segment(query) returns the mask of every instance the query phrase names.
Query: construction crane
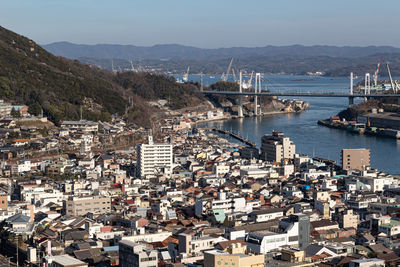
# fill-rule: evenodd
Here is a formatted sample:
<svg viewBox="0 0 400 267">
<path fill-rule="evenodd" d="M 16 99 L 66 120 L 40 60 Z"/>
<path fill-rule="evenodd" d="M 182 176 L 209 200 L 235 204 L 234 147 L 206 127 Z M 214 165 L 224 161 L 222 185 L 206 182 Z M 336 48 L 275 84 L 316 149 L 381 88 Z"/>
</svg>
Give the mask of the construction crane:
<svg viewBox="0 0 400 267">
<path fill-rule="evenodd" d="M 136 69 L 134 67 L 133 62 L 134 61 L 130 60 L 131 67 L 131 71 L 134 72 L 136 72 Z"/>
<path fill-rule="evenodd" d="M 227 81 L 232 65 L 233 61 L 233 58 L 232 58 L 228 66 L 228 68 L 225 74 L 224 72 L 221 77 L 222 82 L 223 81 Z"/>
<path fill-rule="evenodd" d="M 378 77 L 380 65 L 380 60 L 378 60 L 377 68 L 373 76 L 374 81 L 374 85 L 377 86 L 378 84 Z"/>
<path fill-rule="evenodd" d="M 238 79 L 237 81 L 236 75 L 233 67 L 232 70 L 232 71 L 234 82 L 238 83 Z"/>
<path fill-rule="evenodd" d="M 114 67 L 114 62 L 112 58 L 111 62 L 112 72 L 116 72 L 116 71 Z"/>
<path fill-rule="evenodd" d="M 247 82 L 248 83 L 244 82 L 243 81 L 243 86 L 242 84 L 243 89 L 247 89 L 251 88 L 252 81 L 254 73 L 254 71 L 252 71 L 250 78 Z"/>
<path fill-rule="evenodd" d="M 183 82 L 187 82 L 188 80 L 189 74 L 190 66 L 188 66 L 187 71 L 183 76 L 183 79 L 182 77 Z"/>
<path fill-rule="evenodd" d="M 394 83 L 393 81 L 389 66 L 389 64 L 387 61 L 386 64 L 389 76 L 392 89 L 396 94 L 397 90 L 397 86 L 396 84 L 396 88 Z"/>
</svg>

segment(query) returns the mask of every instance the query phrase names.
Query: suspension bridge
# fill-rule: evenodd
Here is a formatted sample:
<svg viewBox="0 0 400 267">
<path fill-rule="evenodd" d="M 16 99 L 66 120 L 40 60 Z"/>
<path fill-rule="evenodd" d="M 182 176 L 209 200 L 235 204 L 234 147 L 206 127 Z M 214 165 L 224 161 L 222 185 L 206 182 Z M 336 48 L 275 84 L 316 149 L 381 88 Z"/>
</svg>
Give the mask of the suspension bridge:
<svg viewBox="0 0 400 267">
<path fill-rule="evenodd" d="M 239 91 L 206 91 L 202 90 L 202 93 L 206 95 L 218 95 L 235 96 L 239 96 L 239 109 L 238 116 L 243 118 L 242 103 L 242 96 L 254 96 L 254 114 L 256 115 L 260 114 L 257 102 L 260 96 L 292 97 L 332 97 L 349 98 L 349 106 L 354 105 L 354 98 L 362 98 L 366 99 L 373 98 L 378 98 L 397 97 L 400 104 L 400 94 L 394 93 L 378 92 L 374 92 L 370 90 L 364 90 L 364 92 L 354 92 L 353 87 L 353 75 L 351 72 L 350 79 L 350 85 L 349 89 L 342 90 L 338 93 L 334 92 L 324 92 L 324 90 L 313 90 L 313 92 L 301 92 L 279 91 L 261 91 L 261 73 L 256 73 L 255 86 L 253 91 L 243 91 L 242 84 L 242 74 L 240 73 L 239 87 Z M 348 90 L 348 93 L 344 92 Z"/>
</svg>

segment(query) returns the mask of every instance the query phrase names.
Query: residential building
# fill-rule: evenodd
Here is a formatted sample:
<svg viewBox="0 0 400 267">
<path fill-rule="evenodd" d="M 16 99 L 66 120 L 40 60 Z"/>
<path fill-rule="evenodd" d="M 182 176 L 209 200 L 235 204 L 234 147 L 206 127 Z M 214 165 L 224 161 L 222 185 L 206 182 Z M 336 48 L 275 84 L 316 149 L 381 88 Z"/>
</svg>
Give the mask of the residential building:
<svg viewBox="0 0 400 267">
<path fill-rule="evenodd" d="M 190 255 L 194 254 L 195 255 L 201 252 L 201 251 L 213 249 L 215 245 L 219 242 L 224 241 L 226 241 L 226 239 L 222 237 L 206 236 L 193 236 L 190 234 L 188 234 L 183 233 L 178 235 L 179 243 L 178 249 L 179 253 L 187 253 L 185 254 Z"/>
<path fill-rule="evenodd" d="M 295 151 L 295 145 L 288 137 L 284 137 L 284 134 L 281 132 L 272 132 L 272 135 L 264 135 L 261 140 L 261 156 L 260 158 L 266 161 L 277 162 L 281 162 L 285 159 L 294 159 Z"/>
<path fill-rule="evenodd" d="M 158 254 L 156 250 L 148 249 L 145 245 L 126 240 L 119 241 L 119 267 L 158 267 Z"/>
<path fill-rule="evenodd" d="M 297 245 L 301 250 L 307 247 L 309 243 L 310 231 L 310 225 L 309 216 L 302 214 L 291 214 L 288 218 L 282 219 L 279 223 L 278 229 L 275 229 L 251 232 L 246 236 L 245 240 L 249 248 L 256 253 L 260 253 L 264 254 L 272 250 L 285 246 Z"/>
<path fill-rule="evenodd" d="M 369 259 L 363 259 L 353 260 L 349 262 L 349 267 L 385 267 L 385 261 L 382 259 L 373 258 Z"/>
<path fill-rule="evenodd" d="M 5 117 L 10 115 L 11 111 L 12 107 L 11 109 L 11 104 L 6 102 L 3 101 L 5 100 L 0 100 L 0 117 Z"/>
<path fill-rule="evenodd" d="M 368 149 L 343 149 L 342 152 L 342 168 L 345 170 L 364 170 L 370 167 L 370 150 Z"/>
<path fill-rule="evenodd" d="M 137 177 L 148 177 L 155 176 L 158 174 L 165 174 L 169 175 L 172 171 L 173 157 L 172 145 L 170 144 L 154 143 L 152 136 L 148 136 L 148 144 L 141 144 L 137 146 Z"/>
<path fill-rule="evenodd" d="M 259 255 L 251 254 L 246 254 L 244 250 L 236 253 L 230 253 L 225 251 L 219 250 L 209 250 L 204 252 L 204 267 L 220 267 L 224 266 L 247 267 L 263 267 L 265 263 L 265 256 L 260 254 Z M 240 246 L 240 243 L 232 245 L 235 246 Z"/>
<path fill-rule="evenodd" d="M 51 256 L 48 258 L 47 257 L 47 262 L 49 267 L 86 267 L 89 265 L 88 264 L 84 262 L 66 254 L 63 255 Z"/>
<path fill-rule="evenodd" d="M 69 197 L 68 200 L 64 200 L 64 206 L 65 214 L 69 216 L 76 216 L 83 215 L 89 213 L 99 214 L 109 212 L 111 211 L 111 199 L 108 197 L 90 196 L 92 197 Z"/>
<path fill-rule="evenodd" d="M 93 132 L 97 133 L 98 131 L 98 123 L 96 122 L 84 120 L 81 120 L 77 121 L 63 121 L 61 125 L 62 128 L 71 131 L 89 132 Z"/>
<path fill-rule="evenodd" d="M 7 210 L 8 204 L 8 196 L 4 194 L 3 194 L 1 195 L 0 196 L 0 210 Z"/>
<path fill-rule="evenodd" d="M 275 219 L 281 217 L 283 217 L 284 213 L 283 214 L 283 209 L 277 208 L 268 208 L 270 209 L 266 209 L 258 210 L 254 211 L 249 214 L 249 220 L 257 223 L 264 222 Z"/>
</svg>

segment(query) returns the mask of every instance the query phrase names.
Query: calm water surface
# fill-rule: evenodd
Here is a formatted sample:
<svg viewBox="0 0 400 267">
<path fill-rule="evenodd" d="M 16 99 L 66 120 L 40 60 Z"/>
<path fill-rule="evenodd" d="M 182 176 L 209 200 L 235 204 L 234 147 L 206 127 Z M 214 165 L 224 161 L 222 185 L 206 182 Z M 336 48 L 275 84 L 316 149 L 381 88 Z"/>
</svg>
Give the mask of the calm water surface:
<svg viewBox="0 0 400 267">
<path fill-rule="evenodd" d="M 269 134 L 274 130 L 283 132 L 295 142 L 297 153 L 307 154 L 330 159 L 337 161 L 340 165 L 340 153 L 342 148 L 369 148 L 371 151 L 371 164 L 374 168 L 394 174 L 400 174 L 400 141 L 392 139 L 380 138 L 368 136 L 362 136 L 346 132 L 342 130 L 333 129 L 317 125 L 317 121 L 335 115 L 341 110 L 346 108 L 348 103 L 348 98 L 302 98 L 310 103 L 310 109 L 300 114 L 286 114 L 267 116 L 255 118 L 247 118 L 205 123 L 198 126 L 201 127 L 217 127 L 235 131 L 255 142 L 259 147 L 261 138 L 265 134 Z M 349 86 L 349 80 L 345 78 L 333 78 L 317 77 L 313 78 L 305 76 L 289 76 L 281 75 L 279 76 L 265 76 L 266 81 L 263 86 L 272 91 L 282 91 L 286 90 L 295 91 L 322 91 L 333 92 L 346 91 Z M 208 77 L 204 77 L 204 83 L 208 84 L 216 81 Z M 199 76 L 191 76 L 191 80 L 198 80 Z"/>
</svg>

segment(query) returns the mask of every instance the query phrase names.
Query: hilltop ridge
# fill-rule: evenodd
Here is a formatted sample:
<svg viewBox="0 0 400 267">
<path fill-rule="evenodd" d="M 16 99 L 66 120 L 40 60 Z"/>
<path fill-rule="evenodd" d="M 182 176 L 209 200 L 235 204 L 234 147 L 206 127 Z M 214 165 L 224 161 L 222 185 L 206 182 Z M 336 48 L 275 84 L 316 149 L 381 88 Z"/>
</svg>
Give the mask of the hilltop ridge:
<svg viewBox="0 0 400 267">
<path fill-rule="evenodd" d="M 95 120 L 109 120 L 112 114 L 124 115 L 130 121 L 143 126 L 149 126 L 153 109 L 147 101 L 169 98 L 169 108 L 176 109 L 185 107 L 201 101 L 202 95 L 196 94 L 197 86 L 185 84 L 176 84 L 174 80 L 163 75 L 144 73 L 129 72 L 116 74 L 80 62 L 53 55 L 31 40 L 6 29 L 0 26 L 0 98 L 17 103 L 22 103 L 28 105 L 39 104 L 46 116 L 57 123 L 65 119 L 78 119 L 80 115 L 80 107 L 83 107 L 83 114 L 85 118 Z"/>
</svg>

